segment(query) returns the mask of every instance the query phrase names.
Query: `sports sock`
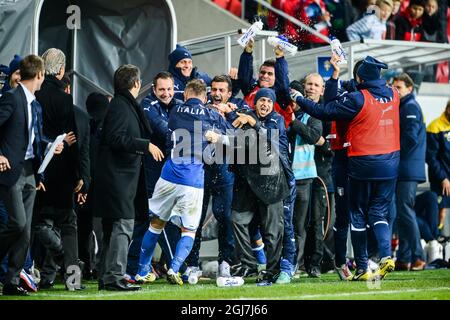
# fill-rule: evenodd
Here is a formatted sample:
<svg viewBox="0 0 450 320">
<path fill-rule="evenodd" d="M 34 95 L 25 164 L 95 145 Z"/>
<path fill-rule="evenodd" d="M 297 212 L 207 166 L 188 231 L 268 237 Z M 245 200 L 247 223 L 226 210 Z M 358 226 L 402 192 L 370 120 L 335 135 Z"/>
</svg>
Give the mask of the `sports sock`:
<svg viewBox="0 0 450 320">
<path fill-rule="evenodd" d="M 142 242 L 140 255 L 139 262 L 139 266 L 138 273 L 140 276 L 144 276 L 148 274 L 151 270 L 151 261 L 156 244 L 161 233 L 163 229 L 155 229 L 150 225 L 149 229 L 147 230 L 145 234 Z"/>
</svg>

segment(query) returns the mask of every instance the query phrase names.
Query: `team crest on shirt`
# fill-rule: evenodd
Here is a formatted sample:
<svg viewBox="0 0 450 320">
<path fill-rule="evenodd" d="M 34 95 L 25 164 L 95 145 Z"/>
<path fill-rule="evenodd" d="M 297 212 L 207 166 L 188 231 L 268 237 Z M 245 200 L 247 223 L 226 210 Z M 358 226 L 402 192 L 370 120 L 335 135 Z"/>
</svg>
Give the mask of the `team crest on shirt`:
<svg viewBox="0 0 450 320">
<path fill-rule="evenodd" d="M 444 138 L 449 142 L 450 142 L 450 133 L 448 132 L 444 134 Z"/>
</svg>

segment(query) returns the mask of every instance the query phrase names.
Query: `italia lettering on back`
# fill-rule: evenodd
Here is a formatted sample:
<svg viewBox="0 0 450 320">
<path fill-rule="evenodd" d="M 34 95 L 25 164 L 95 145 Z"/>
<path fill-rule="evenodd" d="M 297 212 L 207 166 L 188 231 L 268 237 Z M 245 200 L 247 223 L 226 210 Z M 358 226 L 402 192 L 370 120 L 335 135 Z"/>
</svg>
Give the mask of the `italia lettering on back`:
<svg viewBox="0 0 450 320">
<path fill-rule="evenodd" d="M 205 115 L 205 112 L 203 108 L 197 108 L 186 106 L 180 106 L 177 108 L 177 112 L 182 113 L 188 113 L 194 115 Z"/>
</svg>

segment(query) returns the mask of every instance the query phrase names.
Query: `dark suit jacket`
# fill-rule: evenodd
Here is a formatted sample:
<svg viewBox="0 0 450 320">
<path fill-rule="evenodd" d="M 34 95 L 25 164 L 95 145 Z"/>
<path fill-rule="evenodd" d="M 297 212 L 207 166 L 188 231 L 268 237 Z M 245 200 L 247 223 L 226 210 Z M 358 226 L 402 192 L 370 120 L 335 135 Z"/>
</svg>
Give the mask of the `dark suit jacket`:
<svg viewBox="0 0 450 320">
<path fill-rule="evenodd" d="M 19 85 L 17 88 L 5 93 L 0 99 L 0 155 L 4 156 L 8 159 L 11 169 L 4 172 L 0 172 L 0 184 L 9 187 L 13 186 L 17 181 L 21 173 L 29 140 L 27 100 L 23 88 Z M 36 170 L 43 158 L 43 153 L 48 142 L 47 138 L 40 141 L 34 140 L 34 149 L 35 153 L 34 164 Z M 40 132 L 40 136 L 45 137 L 42 133 L 42 118 L 38 119 Z M 37 143 L 42 143 L 41 148 L 37 148 Z M 36 154 L 37 150 L 41 150 L 41 154 Z"/>
<path fill-rule="evenodd" d="M 76 144 L 69 147 L 66 143 L 62 153 L 51 161 L 45 171 L 45 180 L 46 192 L 42 192 L 38 194 L 38 203 L 41 208 L 47 206 L 62 209 L 68 209 L 73 208 L 73 191 L 77 181 L 81 179 L 79 165 L 79 151 Z M 77 134 L 73 109 L 74 109 L 72 96 L 64 92 L 62 81 L 51 75 L 47 75 L 42 85 L 41 90 L 36 93 L 36 97 L 42 107 L 43 119 L 43 131 L 46 136 L 51 139 L 55 139 L 58 135 L 72 131 Z"/>
<path fill-rule="evenodd" d="M 81 192 L 83 193 L 87 193 L 89 188 L 91 178 L 90 173 L 90 153 L 89 149 L 90 145 L 90 136 L 89 115 L 85 111 L 78 107 L 74 105 L 74 111 L 75 121 L 77 129 L 77 133 L 76 133 L 80 164 L 79 163 L 80 171 L 80 176 L 84 183 Z"/>
<path fill-rule="evenodd" d="M 101 139 L 97 156 L 93 182 L 93 206 L 94 216 L 113 219 L 135 219 L 136 213 L 148 215 L 148 208 L 142 158 L 143 154 L 148 154 L 149 139 L 151 132 L 150 127 L 142 110 L 130 93 L 128 91 L 121 93 L 117 93 L 111 102 L 103 124 Z"/>
</svg>

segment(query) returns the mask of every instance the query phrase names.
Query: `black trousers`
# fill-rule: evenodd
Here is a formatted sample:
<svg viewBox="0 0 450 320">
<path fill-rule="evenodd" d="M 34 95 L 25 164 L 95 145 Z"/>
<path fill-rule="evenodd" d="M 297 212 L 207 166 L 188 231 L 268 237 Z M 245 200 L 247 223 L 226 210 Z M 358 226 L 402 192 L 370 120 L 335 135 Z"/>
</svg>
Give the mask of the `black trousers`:
<svg viewBox="0 0 450 320">
<path fill-rule="evenodd" d="M 36 187 L 32 163 L 30 160 L 24 162 L 24 166 L 17 182 L 12 187 L 0 186 L 0 198 L 3 202 L 8 213 L 8 223 L 0 225 L 0 262 L 7 254 L 9 259 L 8 270 L 5 279 L 5 284 L 18 285 L 20 280 L 20 273 L 24 265 L 30 243 L 31 226 L 33 207 L 36 194 Z"/>
</svg>

